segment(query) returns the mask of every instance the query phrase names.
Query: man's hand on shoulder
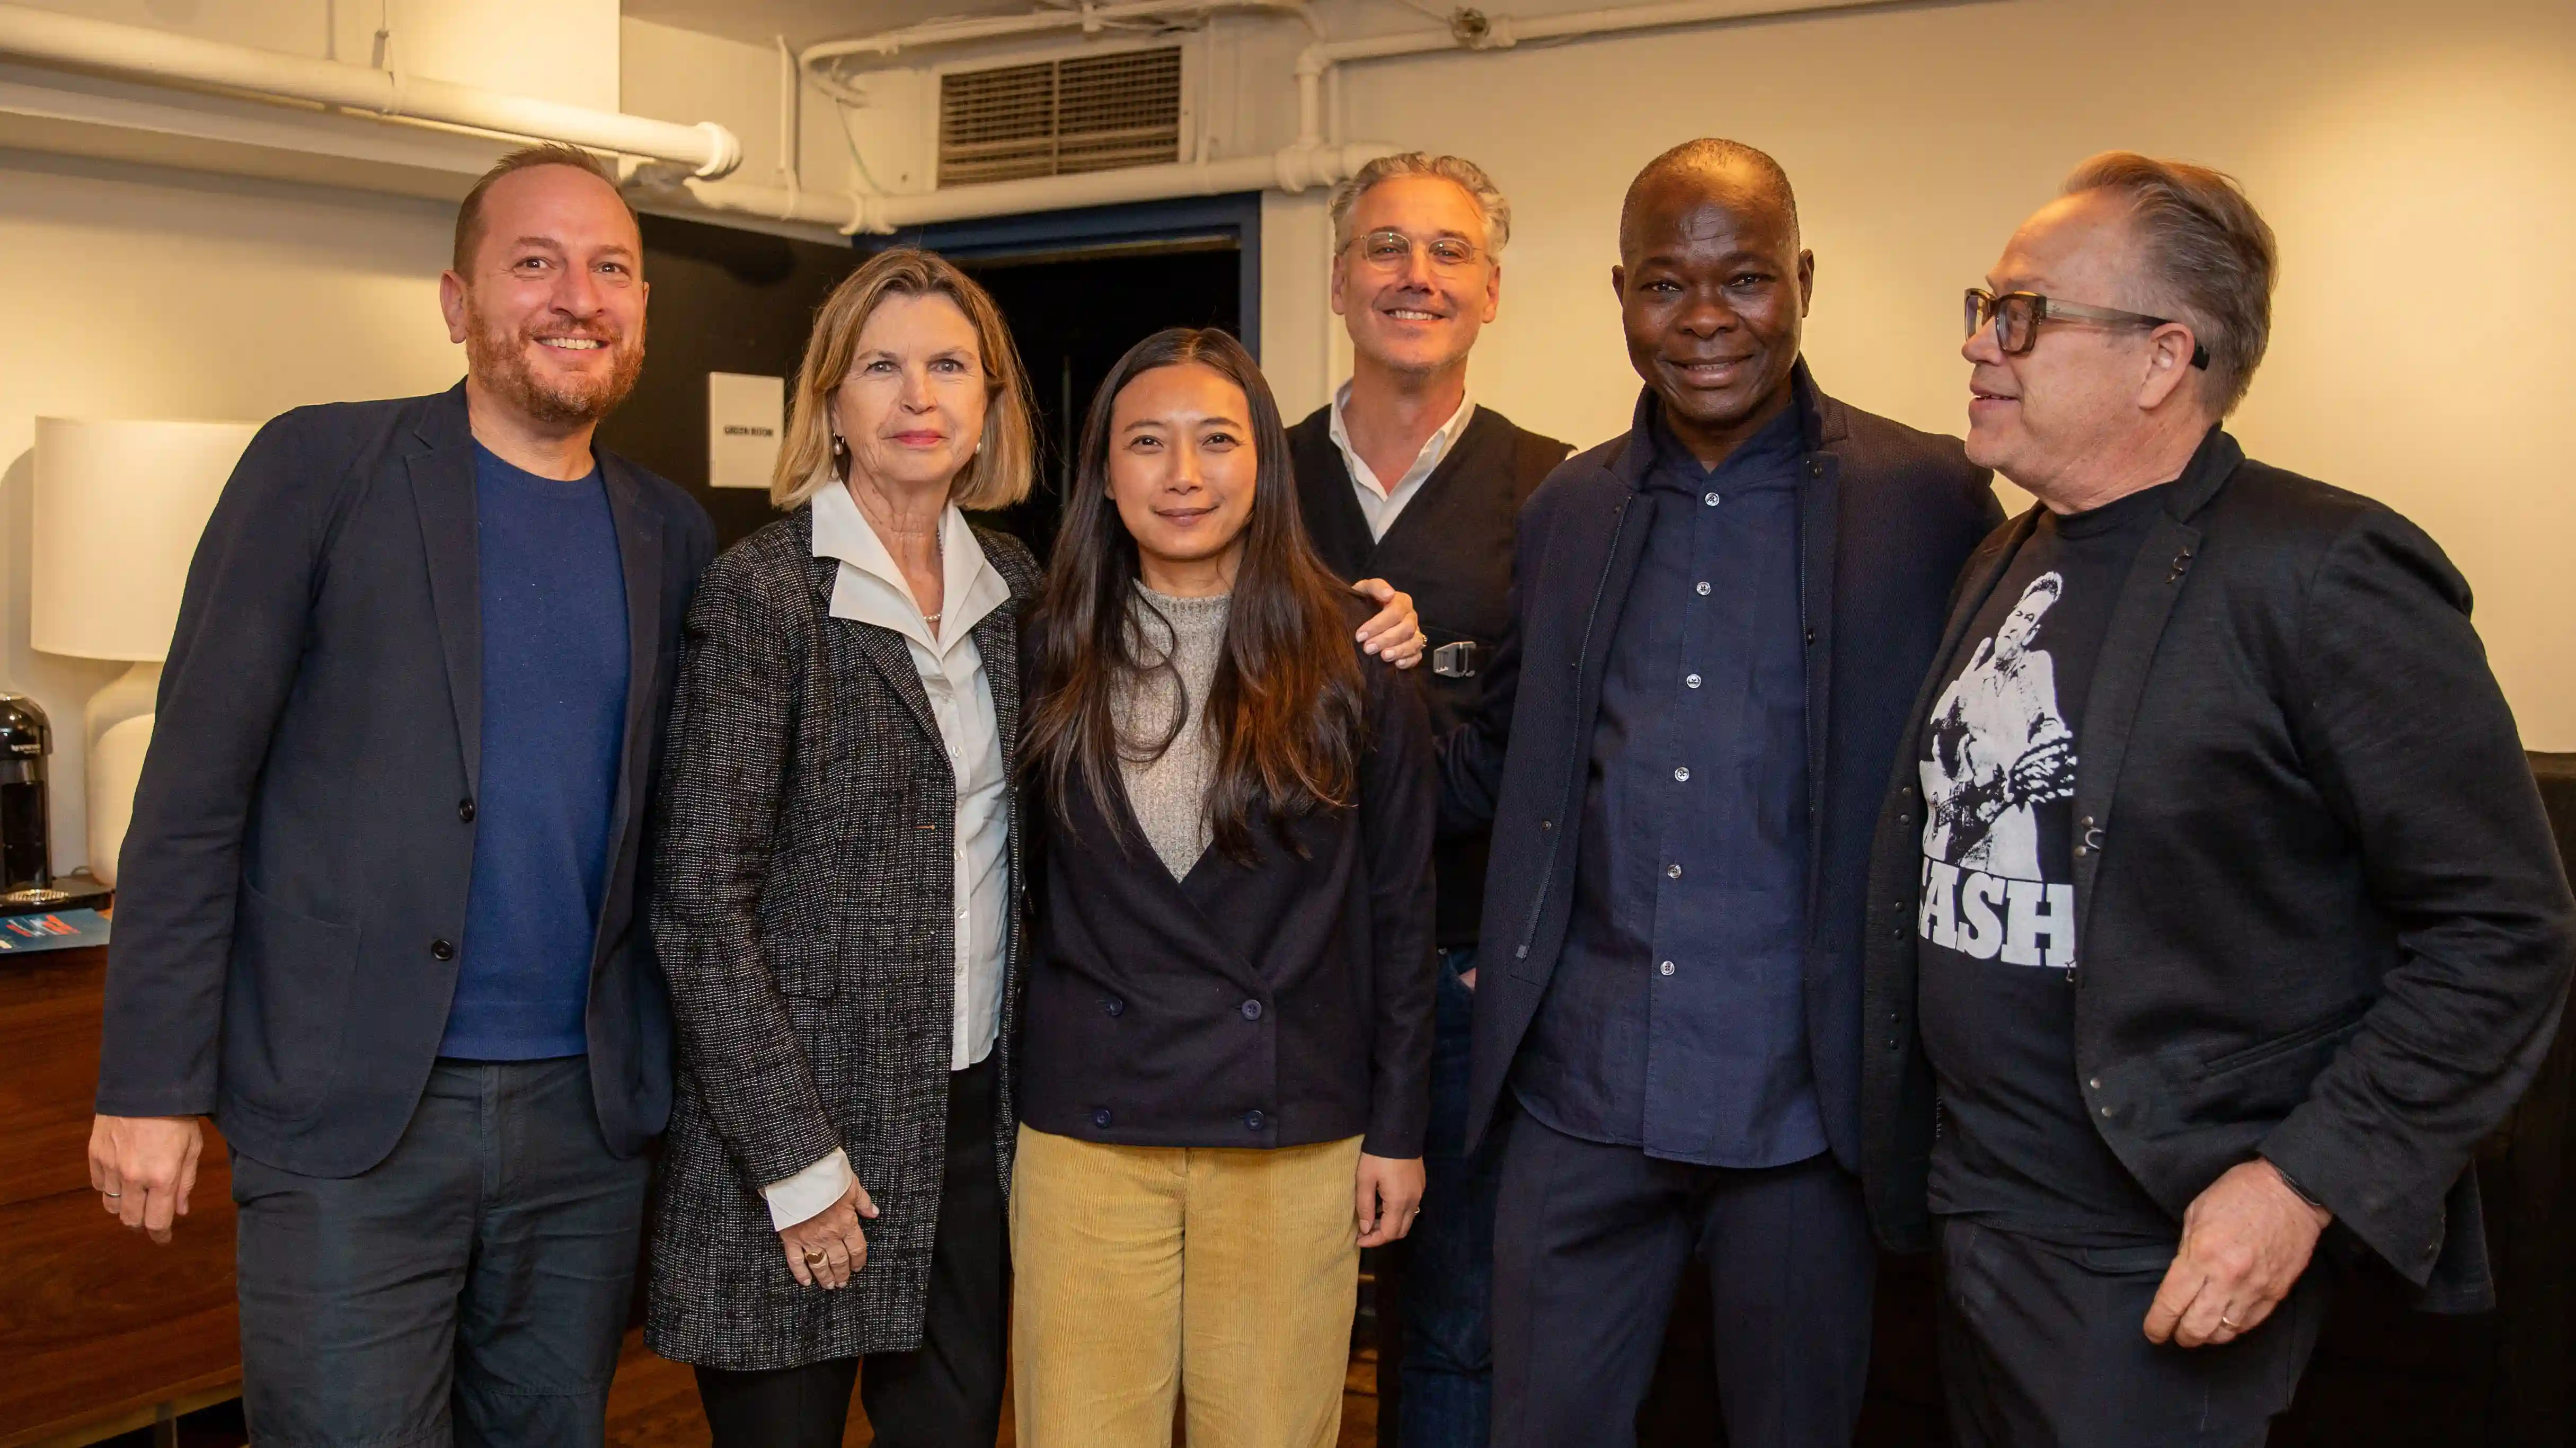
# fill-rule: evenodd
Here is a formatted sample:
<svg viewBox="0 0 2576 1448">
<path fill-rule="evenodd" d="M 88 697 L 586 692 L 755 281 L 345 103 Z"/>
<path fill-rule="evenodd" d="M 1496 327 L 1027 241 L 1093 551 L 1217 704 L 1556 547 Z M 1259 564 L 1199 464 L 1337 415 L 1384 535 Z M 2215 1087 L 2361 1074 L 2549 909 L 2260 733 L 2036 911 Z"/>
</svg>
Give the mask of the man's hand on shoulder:
<svg viewBox="0 0 2576 1448">
<path fill-rule="evenodd" d="M 92 1187 L 101 1194 L 103 1208 L 130 1229 L 146 1231 L 157 1244 L 170 1241 L 175 1217 L 187 1215 L 203 1146 L 202 1124 L 196 1117 L 128 1117 L 97 1115 L 88 1149 Z"/>
<path fill-rule="evenodd" d="M 2236 1165 L 2200 1194 L 2186 1210 L 2180 1247 L 2144 1321 L 2144 1333 L 2151 1341 L 2189 1348 L 2229 1343 L 2262 1323 L 2289 1293 L 2307 1266 L 2332 1213 L 2307 1201 L 2269 1161 L 2258 1159 Z"/>
</svg>

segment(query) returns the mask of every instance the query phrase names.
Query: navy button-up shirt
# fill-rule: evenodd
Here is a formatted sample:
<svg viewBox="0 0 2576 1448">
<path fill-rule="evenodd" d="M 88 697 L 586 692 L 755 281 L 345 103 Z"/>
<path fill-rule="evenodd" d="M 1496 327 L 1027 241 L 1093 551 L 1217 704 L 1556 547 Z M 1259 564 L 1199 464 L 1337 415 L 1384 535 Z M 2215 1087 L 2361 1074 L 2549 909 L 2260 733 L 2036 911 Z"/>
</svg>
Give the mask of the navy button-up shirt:
<svg viewBox="0 0 2576 1448">
<path fill-rule="evenodd" d="M 1608 650 L 1581 818 L 1572 913 L 1564 948 L 1511 1080 L 1523 1107 L 1557 1131 L 1689 1163 L 1751 1169 L 1802 1160 L 1827 1149 L 1805 1038 L 1803 969 L 1808 858 L 1806 687 L 1799 542 L 1803 443 L 1794 406 L 1707 470 L 1663 428 L 1651 393 L 1639 404 L 1636 439 L 1652 450 L 1629 526 L 1649 529 Z"/>
</svg>

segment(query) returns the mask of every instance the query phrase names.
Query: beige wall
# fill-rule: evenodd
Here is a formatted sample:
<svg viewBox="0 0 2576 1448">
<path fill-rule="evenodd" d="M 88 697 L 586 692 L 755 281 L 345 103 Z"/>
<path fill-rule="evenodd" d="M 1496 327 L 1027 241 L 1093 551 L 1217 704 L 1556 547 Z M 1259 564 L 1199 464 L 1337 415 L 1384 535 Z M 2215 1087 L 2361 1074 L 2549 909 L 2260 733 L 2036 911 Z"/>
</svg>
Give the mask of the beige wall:
<svg viewBox="0 0 2576 1448">
<path fill-rule="evenodd" d="M 434 285 L 451 245 L 452 206 L 0 151 L 0 402 L 0 687 L 34 695 L 51 715 L 57 736 L 53 785 L 56 867 L 68 869 L 87 860 L 80 716 L 90 694 L 124 667 L 37 653 L 29 647 L 27 614 L 33 419 L 38 416 L 261 420 L 303 403 L 416 394 L 448 387 L 462 374 L 462 351 L 448 344 Z"/>
<path fill-rule="evenodd" d="M 2256 456 L 2383 498 L 2433 532 L 2477 588 L 2479 625 L 2531 747 L 2576 751 L 2576 467 L 2562 435 L 2576 395 L 2576 7 L 2561 0 L 2168 0 L 2002 0 L 1596 40 L 1516 53 L 1430 57 L 1354 67 L 1343 77 L 1342 135 L 1464 153 L 1486 166 L 1517 203 L 1502 319 L 1477 353 L 1474 389 L 1518 421 L 1588 445 L 1624 427 L 1637 385 L 1622 352 L 1607 275 L 1624 183 L 1654 153 L 1691 135 L 1724 134 L 1771 150 L 1794 176 L 1819 273 L 1807 351 L 1823 385 L 1853 403 L 1931 429 L 1961 431 L 1965 365 L 1956 356 L 1959 290 L 1979 279 L 2011 229 L 2086 154 L 2119 146 L 2218 164 L 2240 175 L 2281 233 L 2284 267 L 2272 354 L 2234 426 Z M 1348 356 L 1329 363 L 1313 320 L 1323 306 L 1320 200 L 1274 196 L 1265 224 L 1264 346 L 1290 415 L 1320 402 Z"/>
<path fill-rule="evenodd" d="M 610 111 L 619 109 L 619 0 L 402 0 L 389 6 L 378 0 L 7 0 L 14 4 L 302 56 L 373 64 L 375 32 L 389 11 L 394 25 L 390 59 L 398 70 L 507 93 L 529 95 Z"/>
</svg>

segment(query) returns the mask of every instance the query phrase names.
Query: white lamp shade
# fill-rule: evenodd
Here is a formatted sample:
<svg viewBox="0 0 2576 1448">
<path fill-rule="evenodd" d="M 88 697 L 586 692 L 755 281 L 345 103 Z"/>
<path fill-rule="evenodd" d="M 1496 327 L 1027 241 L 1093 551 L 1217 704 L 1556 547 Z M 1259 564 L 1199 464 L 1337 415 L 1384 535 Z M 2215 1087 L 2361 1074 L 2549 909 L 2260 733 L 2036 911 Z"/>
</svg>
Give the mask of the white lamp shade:
<svg viewBox="0 0 2576 1448">
<path fill-rule="evenodd" d="M 39 418 L 36 425 L 32 542 L 30 641 L 37 650 L 82 657 L 155 662 L 165 659 L 189 563 L 218 496 L 259 425 L 223 422 L 103 421 Z"/>
</svg>

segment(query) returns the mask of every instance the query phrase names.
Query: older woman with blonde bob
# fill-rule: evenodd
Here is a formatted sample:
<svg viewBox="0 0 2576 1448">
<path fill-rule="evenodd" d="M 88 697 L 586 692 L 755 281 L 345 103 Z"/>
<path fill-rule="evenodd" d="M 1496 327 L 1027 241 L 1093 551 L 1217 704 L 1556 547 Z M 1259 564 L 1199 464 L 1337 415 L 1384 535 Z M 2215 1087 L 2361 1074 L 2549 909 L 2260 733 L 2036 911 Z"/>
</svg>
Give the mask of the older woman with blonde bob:
<svg viewBox="0 0 2576 1448">
<path fill-rule="evenodd" d="M 682 1045 L 657 1201 L 646 1341 L 660 1355 L 694 1364 L 715 1445 L 838 1445 L 862 1357 L 862 1404 L 886 1448 L 994 1442 L 1002 1394 L 1007 1280 L 1004 1199 L 1014 1137 L 1007 1041 L 1017 992 L 1016 855 L 1009 802 L 1021 708 L 1017 616 L 1040 576 L 1022 544 L 969 523 L 962 510 L 1005 506 L 1027 495 L 1034 451 L 1023 372 L 997 308 L 979 285 L 936 255 L 902 248 L 878 254 L 834 290 L 821 309 L 797 380 L 772 497 L 787 514 L 726 551 L 708 570 L 690 609 L 658 807 L 652 926 Z"/>
</svg>

